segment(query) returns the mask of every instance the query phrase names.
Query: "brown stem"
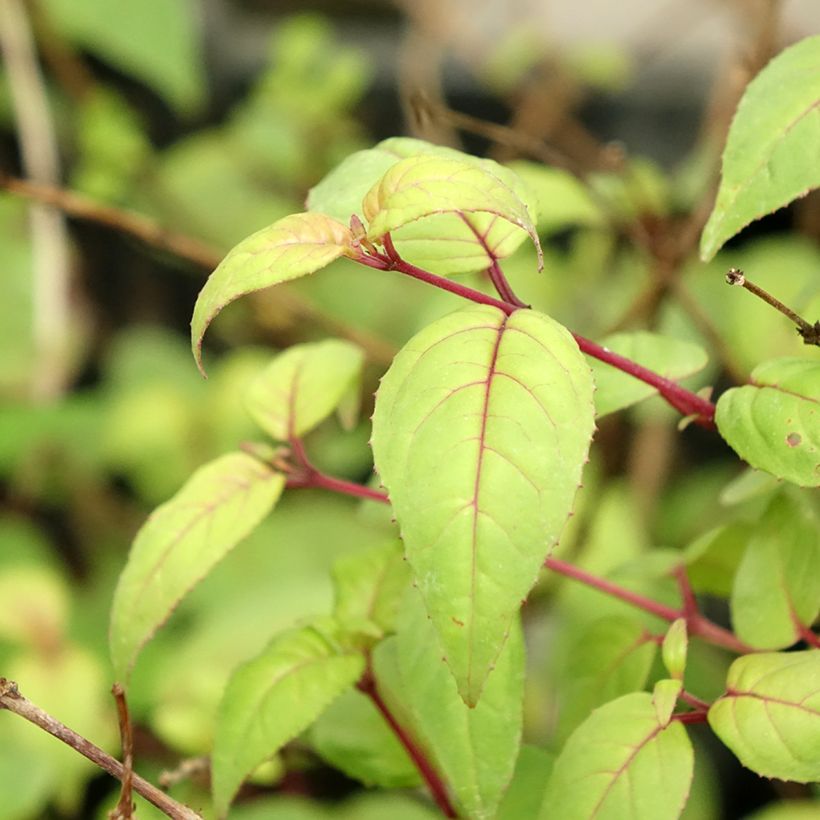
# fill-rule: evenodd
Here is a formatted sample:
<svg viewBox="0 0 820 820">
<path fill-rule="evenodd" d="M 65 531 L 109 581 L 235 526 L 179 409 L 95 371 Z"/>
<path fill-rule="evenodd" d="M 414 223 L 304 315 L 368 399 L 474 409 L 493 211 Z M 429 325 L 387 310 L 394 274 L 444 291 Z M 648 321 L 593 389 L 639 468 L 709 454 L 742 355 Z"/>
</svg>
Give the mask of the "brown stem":
<svg viewBox="0 0 820 820">
<path fill-rule="evenodd" d="M 379 693 L 376 681 L 371 668 L 368 664 L 368 668 L 356 687 L 367 695 L 388 724 L 420 773 L 435 801 L 445 817 L 456 818 L 457 814 L 450 801 L 445 784 L 427 757 L 407 731 L 397 720 Z"/>
<path fill-rule="evenodd" d="M 726 274 L 726 282 L 731 285 L 742 287 L 755 295 L 784 315 L 797 325 L 797 329 L 805 344 L 820 346 L 820 320 L 812 325 L 767 291 L 746 278 L 742 270 L 732 267 Z"/>
<path fill-rule="evenodd" d="M 151 247 L 186 261 L 199 268 L 212 271 L 225 255 L 221 250 L 190 236 L 167 230 L 153 220 L 136 212 L 103 204 L 81 194 L 54 186 L 0 174 L 0 188 L 18 196 L 37 202 L 53 206 L 71 217 L 101 225 L 133 238 Z M 277 292 L 277 304 L 292 316 L 313 321 L 361 346 L 372 360 L 381 363 L 389 363 L 395 354 L 394 346 L 371 333 L 352 327 L 323 312 L 295 291 L 281 287 Z"/>
<path fill-rule="evenodd" d="M 115 683 L 112 688 L 117 708 L 119 727 L 123 752 L 123 759 L 124 775 L 122 779 L 120 796 L 116 807 L 110 814 L 110 820 L 131 820 L 134 813 L 134 806 L 132 798 L 133 776 L 133 733 L 125 695 L 125 691 L 121 684 Z"/>
<path fill-rule="evenodd" d="M 122 781 L 126 775 L 125 767 L 101 749 L 54 718 L 31 702 L 21 694 L 13 681 L 0 677 L 0 709 L 5 709 L 22 717 L 68 745 L 114 777 Z M 142 778 L 134 773 L 132 784 L 134 790 L 173 820 L 203 820 L 199 814 L 170 797 Z"/>
</svg>

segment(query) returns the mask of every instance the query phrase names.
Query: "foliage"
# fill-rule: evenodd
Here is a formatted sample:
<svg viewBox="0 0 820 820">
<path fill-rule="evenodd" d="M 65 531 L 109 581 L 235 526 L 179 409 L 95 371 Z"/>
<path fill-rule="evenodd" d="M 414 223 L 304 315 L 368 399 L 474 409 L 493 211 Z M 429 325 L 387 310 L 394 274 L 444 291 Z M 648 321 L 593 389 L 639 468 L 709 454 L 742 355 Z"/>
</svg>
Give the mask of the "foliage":
<svg viewBox="0 0 820 820">
<path fill-rule="evenodd" d="M 73 185 L 232 246 L 202 287 L 191 314 L 192 362 L 176 334 L 137 327 L 118 334 L 96 382 L 56 403 L 37 405 L 24 394 L 37 353 L 21 307 L 37 298 L 25 279 L 32 250 L 19 231 L 24 210 L 9 196 L 0 201 L 0 226 L 15 240 L 8 244 L 10 354 L 0 366 L 0 471 L 19 512 L 0 518 L 0 672 L 28 697 L 112 753 L 116 722 L 106 718 L 106 689 L 111 681 L 126 686 L 131 718 L 172 756 L 208 756 L 210 776 L 172 787 L 176 805 L 187 803 L 208 817 L 696 818 L 718 816 L 718 799 L 704 772 L 712 753 L 693 726 L 710 732 L 751 774 L 801 784 L 820 782 L 820 357 L 801 326 L 726 286 L 721 275 L 737 257 L 726 250 L 708 264 L 695 262 L 696 233 L 707 261 L 748 224 L 818 185 L 807 156 L 816 148 L 817 88 L 798 81 L 820 62 L 820 37 L 809 38 L 782 52 L 747 86 L 726 140 L 718 199 L 674 264 L 660 255 L 652 230 L 672 235 L 700 204 L 680 180 L 640 158 L 589 175 L 520 159 L 504 164 L 403 136 L 366 148 L 351 113 L 367 71 L 354 51 L 329 46 L 334 36 L 322 20 L 302 16 L 285 23 L 271 51 L 271 64 L 225 125 L 196 131 L 163 151 L 140 129 L 139 118 L 120 95 L 98 87 L 75 112 L 80 141 Z M 148 84 L 179 110 L 191 112 L 204 98 L 193 4 L 154 3 L 151 37 L 112 32 L 105 3 L 44 3 L 60 36 Z M 8 820 L 37 816 L 49 806 L 80 813 L 91 764 L 9 716 L 0 720 L 0 796 Z M 771 289 L 812 319 L 820 298 L 813 276 L 820 254 L 791 236 L 749 240 L 739 253 L 757 282 L 757 266 L 791 262 Z M 21 514 L 27 507 L 64 513 L 81 547 L 72 570 L 85 576 L 81 592 L 45 537 Z M 353 794 L 332 804 L 310 799 L 312 772 L 334 769 L 377 793 Z M 817 806 L 810 786 L 759 816 L 806 816 Z M 632 483 L 614 470 L 622 438 L 631 449 Z M 282 349 L 272 355 L 248 328 L 265 327 Z M 79 370 L 89 344 L 79 327 L 73 365 Z M 720 454 L 702 462 L 685 451 L 710 446 Z M 706 614 L 727 609 L 731 630 Z M 139 816 L 154 817 L 159 810 L 140 801 Z M 675 268 L 654 280 L 653 262 Z"/>
</svg>

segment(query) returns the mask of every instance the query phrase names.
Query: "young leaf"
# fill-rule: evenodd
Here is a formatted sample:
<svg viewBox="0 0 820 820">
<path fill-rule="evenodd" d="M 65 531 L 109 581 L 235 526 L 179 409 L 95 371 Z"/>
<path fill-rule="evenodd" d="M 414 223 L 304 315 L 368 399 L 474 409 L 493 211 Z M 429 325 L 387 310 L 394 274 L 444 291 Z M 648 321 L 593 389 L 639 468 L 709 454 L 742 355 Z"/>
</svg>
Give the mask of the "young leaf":
<svg viewBox="0 0 820 820">
<path fill-rule="evenodd" d="M 300 436 L 312 429 L 332 413 L 345 396 L 351 385 L 356 383 L 360 376 L 364 358 L 361 349 L 346 341 L 332 339 L 327 341 L 292 346 L 282 353 L 252 382 L 245 396 L 245 405 L 252 418 L 274 439 L 285 442 L 294 437 Z"/>
<path fill-rule="evenodd" d="M 528 237 L 525 230 L 491 213 L 437 213 L 395 229 L 392 233 L 393 241 L 402 257 L 426 269 L 445 275 L 474 271 L 486 268 L 494 259 L 507 257 Z M 369 149 L 357 152 L 346 159 L 311 191 L 308 198 L 308 208 L 346 222 L 352 213 L 358 212 L 366 195 L 394 165 L 404 159 L 423 156 L 464 163 L 489 173 L 500 180 L 526 205 L 531 219 L 535 221 L 537 204 L 528 186 L 510 169 L 491 160 L 477 158 L 450 148 L 411 138 L 390 138 Z"/>
<path fill-rule="evenodd" d="M 715 205 L 701 238 L 701 258 L 707 262 L 726 241 L 751 222 L 785 205 L 820 185 L 820 167 L 806 158 L 816 156 L 820 150 L 820 35 L 805 39 L 784 51 L 770 62 L 747 87 L 741 100 L 730 129 L 723 157 L 722 178 Z"/>
<path fill-rule="evenodd" d="M 818 522 L 809 506 L 798 503 L 782 493 L 773 500 L 751 533 L 746 551 L 736 573 L 730 602 L 734 629 L 740 639 L 758 649 L 777 649 L 789 646 L 800 639 L 800 624 L 811 625 L 820 611 L 820 543 Z"/>
<path fill-rule="evenodd" d="M 706 365 L 707 357 L 702 348 L 692 343 L 645 331 L 629 333 L 618 333 L 607 337 L 600 343 L 607 349 L 631 359 L 640 364 L 669 379 L 678 380 L 696 373 Z M 655 388 L 599 360 L 590 358 L 590 362 L 596 387 L 595 397 L 596 417 L 601 417 L 639 402 L 655 394 Z"/>
<path fill-rule="evenodd" d="M 485 680 L 505 640 L 512 619 L 532 585 L 545 558 L 557 540 L 571 510 L 593 428 L 592 387 L 589 369 L 568 331 L 547 316 L 528 309 L 508 315 L 493 307 L 475 306 L 447 316 L 418 333 L 396 357 L 377 394 L 372 441 L 376 465 L 393 504 L 411 567 L 462 697 L 471 705 L 477 703 Z"/>
<path fill-rule="evenodd" d="M 399 544 L 392 543 L 385 546 L 343 557 L 333 566 L 333 576 L 336 598 L 334 615 L 342 626 L 352 626 L 358 622 L 369 622 L 376 626 L 383 634 L 393 630 L 398 606 L 408 586 L 409 572 Z"/>
<path fill-rule="evenodd" d="M 727 678 L 726 693 L 712 705 L 708 715 L 710 726 L 746 767 L 765 777 L 806 783 L 820 781 L 820 688 L 820 651 L 810 650 L 790 653 L 760 653 L 739 658 L 732 664 Z"/>
<path fill-rule="evenodd" d="M 820 487 L 820 361 L 795 358 L 782 358 L 761 364 L 752 372 L 750 385 L 728 390 L 718 398 L 715 419 L 719 432 L 741 458 L 754 467 L 806 487 Z"/>
<path fill-rule="evenodd" d="M 658 721 L 661 726 L 665 726 L 669 723 L 678 699 L 682 691 L 683 687 L 682 681 L 678 679 L 661 679 L 656 682 L 652 694 L 652 699 Z"/>
<path fill-rule="evenodd" d="M 223 696 L 217 715 L 212 763 L 214 805 L 218 815 L 224 815 L 243 779 L 287 742 L 308 727 L 335 698 L 355 683 L 364 671 L 364 657 L 339 644 L 334 635 L 334 624 L 318 623 L 295 629 L 278 636 L 260 655 L 241 666 L 233 673 Z"/>
<path fill-rule="evenodd" d="M 461 214 L 469 222 L 473 213 L 491 214 L 526 231 L 535 245 L 539 256 L 539 269 L 543 266 L 541 248 L 532 218 L 526 204 L 518 194 L 495 173 L 472 162 L 423 155 L 409 158 L 394 164 L 365 197 L 362 206 L 364 215 L 368 221 L 368 239 L 378 242 L 385 234 L 422 218 L 445 213 Z M 489 226 L 483 222 L 473 224 L 477 231 L 483 235 L 494 223 L 492 219 Z M 504 243 L 506 236 L 493 241 L 493 245 Z"/>
<path fill-rule="evenodd" d="M 678 681 L 683 680 L 687 657 L 688 641 L 687 628 L 685 619 L 679 618 L 671 624 L 664 638 L 662 646 L 662 656 L 664 665 L 671 678 Z"/>
<path fill-rule="evenodd" d="M 227 304 L 248 293 L 315 272 L 346 253 L 350 253 L 351 234 L 349 228 L 337 221 L 321 214 L 302 213 L 288 216 L 248 237 L 231 250 L 211 275 L 197 298 L 191 325 L 192 347 L 198 366 L 202 371 L 201 352 L 202 339 L 207 328 L 215 317 Z"/>
<path fill-rule="evenodd" d="M 136 536 L 126 565 L 119 579 L 112 606 L 110 632 L 110 646 L 115 678 L 124 683 L 141 648 L 169 616 L 184 595 L 199 581 L 268 514 L 277 501 L 285 483 L 284 477 L 245 453 L 230 453 L 197 470 L 174 497 L 153 512 Z"/>
<path fill-rule="evenodd" d="M 413 733 L 429 755 L 465 816 L 479 820 L 495 817 L 495 810 L 512 776 L 519 749 L 523 719 L 524 653 L 522 633 L 517 621 L 511 625 L 509 637 L 486 684 L 481 700 L 475 708 L 468 708 L 460 697 L 454 681 L 438 651 L 434 631 L 417 593 L 411 589 L 404 600 L 399 619 L 397 636 L 379 645 L 374 654 L 376 677 L 390 703 L 397 700 L 401 712 L 410 717 Z"/>
<path fill-rule="evenodd" d="M 591 820 L 595 818 L 617 818 L 621 820 L 674 820 L 679 817 L 687 798 L 693 774 L 694 758 L 692 748 L 684 727 L 676 721 L 666 724 L 658 720 L 652 694 L 641 692 L 626 695 L 596 710 L 570 737 L 556 761 L 543 800 L 540 817 L 544 820 L 555 817 L 565 820 Z"/>
<path fill-rule="evenodd" d="M 353 689 L 342 694 L 319 718 L 310 731 L 310 744 L 321 757 L 347 775 L 356 779 L 368 786 L 378 786 L 384 788 L 410 788 L 420 785 L 421 779 L 417 769 L 391 729 L 368 697 Z"/>
</svg>

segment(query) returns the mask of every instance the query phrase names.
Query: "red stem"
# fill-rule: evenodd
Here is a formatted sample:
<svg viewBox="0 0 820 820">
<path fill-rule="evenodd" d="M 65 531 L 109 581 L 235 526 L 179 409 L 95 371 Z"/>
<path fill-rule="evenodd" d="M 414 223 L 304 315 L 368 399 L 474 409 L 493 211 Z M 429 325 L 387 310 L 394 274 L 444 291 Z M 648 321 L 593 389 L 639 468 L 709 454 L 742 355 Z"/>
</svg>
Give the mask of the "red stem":
<svg viewBox="0 0 820 820">
<path fill-rule="evenodd" d="M 406 730 L 397 720 L 379 693 L 375 678 L 369 665 L 366 671 L 356 687 L 370 698 L 372 702 L 384 718 L 414 763 L 430 791 L 436 803 L 446 818 L 456 818 L 457 816 L 448 796 L 445 784 L 426 756 Z"/>
<path fill-rule="evenodd" d="M 687 611 L 686 605 L 679 609 L 667 606 L 590 573 L 578 567 L 556 558 L 547 558 L 544 564 L 547 568 L 599 590 L 669 622 L 682 618 L 686 618 L 688 631 L 691 636 L 697 636 L 715 645 L 721 646 L 738 654 L 747 654 L 755 650 L 741 641 L 732 633 L 701 615 L 697 609 L 691 612 Z M 383 503 L 390 503 L 387 494 L 382 491 L 326 475 L 312 467 L 304 476 L 288 480 L 288 488 L 322 488 Z"/>
<path fill-rule="evenodd" d="M 706 712 L 698 711 L 693 711 L 673 714 L 671 719 L 685 724 L 696 723 L 702 723 L 707 722 L 708 717 Z"/>
<path fill-rule="evenodd" d="M 559 559 L 549 558 L 545 562 L 546 567 L 565 576 L 570 577 L 600 591 L 615 597 L 669 622 L 682 618 L 686 618 L 689 635 L 700 637 L 713 644 L 723 647 L 739 654 L 747 654 L 755 650 L 741 641 L 731 632 L 709 620 L 698 612 L 687 614 L 684 607 L 677 609 L 662 604 L 604 579 L 591 574 L 584 570 Z"/>
<path fill-rule="evenodd" d="M 629 359 L 611 351 L 580 335 L 572 333 L 581 351 L 614 367 L 655 388 L 668 403 L 684 416 L 695 416 L 695 423 L 712 430 L 714 426 L 715 405 L 711 402 Z M 500 300 L 469 287 L 417 267 L 399 257 L 389 233 L 383 238 L 386 254 L 362 254 L 355 260 L 365 265 L 382 270 L 395 270 L 476 303 L 488 305 L 498 308 L 508 315 L 527 307 L 512 292 L 502 273 L 499 281 L 493 278 L 494 269 L 501 273 L 496 262 L 490 269 L 490 277 L 499 290 L 509 290 L 510 300 Z"/>
<path fill-rule="evenodd" d="M 711 704 L 683 690 L 680 695 L 680 699 L 696 710 L 699 711 L 708 711 Z"/>
</svg>

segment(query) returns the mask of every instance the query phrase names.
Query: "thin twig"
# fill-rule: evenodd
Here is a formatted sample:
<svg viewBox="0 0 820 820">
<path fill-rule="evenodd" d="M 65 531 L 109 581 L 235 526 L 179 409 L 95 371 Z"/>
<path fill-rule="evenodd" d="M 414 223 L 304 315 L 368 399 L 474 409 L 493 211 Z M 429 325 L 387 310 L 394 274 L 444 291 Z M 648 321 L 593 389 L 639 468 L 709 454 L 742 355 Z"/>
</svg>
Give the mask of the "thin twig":
<svg viewBox="0 0 820 820">
<path fill-rule="evenodd" d="M 194 237 L 166 229 L 159 223 L 137 212 L 100 203 L 84 195 L 52 185 L 43 184 L 0 174 L 0 188 L 19 196 L 55 207 L 71 217 L 101 225 L 133 238 L 151 247 L 209 271 L 216 267 L 224 256 L 224 252 Z M 329 330 L 361 346 L 372 361 L 379 363 L 389 363 L 395 354 L 395 348 L 389 343 L 371 333 L 352 327 L 320 310 L 304 297 L 283 285 L 277 291 L 277 303 L 294 318 L 313 321 Z"/>
<path fill-rule="evenodd" d="M 134 806 L 132 797 L 133 779 L 133 732 L 124 689 L 121 684 L 115 683 L 112 688 L 117 707 L 119 728 L 123 753 L 123 761 L 124 775 L 122 779 L 120 795 L 117 805 L 113 811 L 109 813 L 109 820 L 131 820 L 134 813 Z"/>
<path fill-rule="evenodd" d="M 759 286 L 748 280 L 742 270 L 732 267 L 726 274 L 726 282 L 731 285 L 742 287 L 755 295 L 784 315 L 797 325 L 797 331 L 802 338 L 805 344 L 820 346 L 820 321 L 817 321 L 812 325 L 778 299 Z"/>
<path fill-rule="evenodd" d="M 5 709 L 22 717 L 68 745 L 76 751 L 119 780 L 123 780 L 126 774 L 125 768 L 122 764 L 85 738 L 64 725 L 23 696 L 14 682 L 0 676 L 0 709 Z M 139 776 L 134 773 L 132 783 L 134 790 L 174 820 L 203 820 L 200 815 L 172 798 Z"/>
<path fill-rule="evenodd" d="M 35 205 L 29 210 L 33 251 L 33 336 L 36 355 L 36 365 L 32 378 L 32 387 L 35 395 L 43 400 L 58 397 L 65 387 L 68 369 L 70 264 L 68 236 L 63 215 L 57 210 Z M 59 162 L 58 151 L 44 80 L 39 66 L 25 4 L 19 0 L 4 0 L 0 5 L 0 48 L 3 54 L 12 101 L 23 168 L 28 176 L 44 184 L 55 184 L 59 177 Z"/>
</svg>

